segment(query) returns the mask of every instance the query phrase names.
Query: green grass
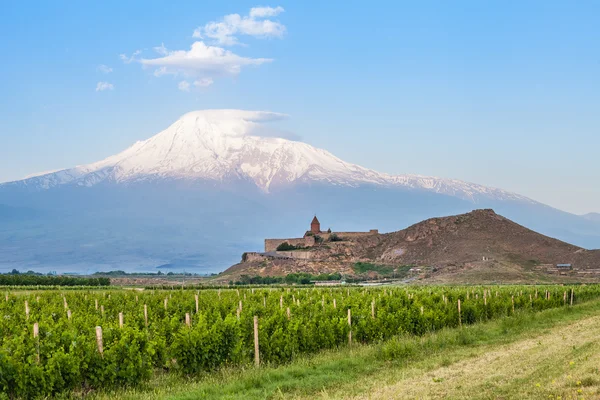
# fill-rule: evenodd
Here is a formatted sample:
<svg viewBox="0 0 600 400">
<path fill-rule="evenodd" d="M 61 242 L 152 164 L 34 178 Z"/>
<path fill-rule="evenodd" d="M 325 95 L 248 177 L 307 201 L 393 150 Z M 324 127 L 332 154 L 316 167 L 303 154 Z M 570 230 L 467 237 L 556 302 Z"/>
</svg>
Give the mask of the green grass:
<svg viewBox="0 0 600 400">
<path fill-rule="evenodd" d="M 447 329 L 420 337 L 400 336 L 384 343 L 366 346 L 358 345 L 343 348 L 336 351 L 328 351 L 312 356 L 302 357 L 287 365 L 224 369 L 220 371 L 193 378 L 178 377 L 172 374 L 157 373 L 150 382 L 139 387 L 94 393 L 85 396 L 100 399 L 119 398 L 136 399 L 263 399 L 317 397 L 326 393 L 335 393 L 337 397 L 344 397 L 370 391 L 377 382 L 385 384 L 385 376 L 404 375 L 406 370 L 423 374 L 428 371 L 480 355 L 506 344 L 547 333 L 551 328 L 563 326 L 583 318 L 597 315 L 600 310 L 600 300 L 570 307 L 548 310 L 535 314 L 527 313 L 457 329 Z M 594 385 L 597 377 L 591 375 L 584 383 Z M 84 397 L 80 392 L 73 397 Z"/>
</svg>

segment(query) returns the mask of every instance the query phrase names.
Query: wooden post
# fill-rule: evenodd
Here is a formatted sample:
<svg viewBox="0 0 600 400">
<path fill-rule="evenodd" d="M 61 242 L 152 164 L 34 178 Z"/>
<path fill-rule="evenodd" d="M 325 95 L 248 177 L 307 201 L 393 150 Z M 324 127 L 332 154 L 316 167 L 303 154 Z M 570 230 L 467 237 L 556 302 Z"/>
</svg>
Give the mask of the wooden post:
<svg viewBox="0 0 600 400">
<path fill-rule="evenodd" d="M 240 299 L 239 304 L 239 309 L 241 312 L 243 308 L 242 307 L 242 302 Z"/>
<path fill-rule="evenodd" d="M 513 315 L 515 312 L 514 297 L 515 296 L 511 296 L 512 308 Z"/>
<path fill-rule="evenodd" d="M 240 320 L 240 315 L 241 311 L 238 307 L 236 311 L 237 319 Z"/>
<path fill-rule="evenodd" d="M 197 294 L 193 295 L 195 296 L 195 300 L 196 314 L 200 313 L 199 312 L 199 299 Z"/>
<path fill-rule="evenodd" d="M 322 307 L 324 308 L 325 301 L 324 296 L 323 294 L 322 299 Z"/>
<path fill-rule="evenodd" d="M 255 361 L 255 365 L 257 368 L 260 364 L 259 345 L 258 320 L 258 316 L 254 316 L 254 343 Z"/>
<path fill-rule="evenodd" d="M 283 306 L 283 296 L 280 296 L 280 307 L 282 310 Z"/>
<path fill-rule="evenodd" d="M 574 290 L 572 287 L 571 289 L 570 304 L 572 307 L 573 303 Z"/>
<path fill-rule="evenodd" d="M 288 321 L 291 317 L 290 308 L 288 306 L 286 311 L 287 313 L 287 315 Z"/>
<path fill-rule="evenodd" d="M 36 341 L 36 348 L 37 356 L 36 354 L 37 363 L 41 362 L 40 361 L 39 342 L 39 326 L 37 322 L 33 324 L 33 335 L 34 339 L 38 339 Z"/>
<path fill-rule="evenodd" d="M 484 306 L 487 306 L 487 297 L 484 296 Z"/>
<path fill-rule="evenodd" d="M 373 320 L 375 317 L 375 301 L 373 298 L 371 305 L 371 314 Z"/>
<path fill-rule="evenodd" d="M 185 315 L 185 322 L 188 327 L 191 327 L 191 322 L 190 315 L 191 314 L 187 313 Z"/>
<path fill-rule="evenodd" d="M 267 308 L 266 307 L 266 296 L 263 296 L 263 307 Z"/>
<path fill-rule="evenodd" d="M 168 304 L 168 300 L 166 297 L 164 300 L 164 309 L 167 310 Z"/>
<path fill-rule="evenodd" d="M 25 300 L 25 309 L 26 319 L 29 319 L 29 310 L 30 312 L 29 307 L 28 302 L 29 301 Z"/>
<path fill-rule="evenodd" d="M 104 307 L 102 304 L 100 308 L 101 308 L 101 314 L 103 317 L 104 313 Z"/>
<path fill-rule="evenodd" d="M 71 310 L 67 310 L 67 314 L 68 320 L 71 320 L 72 315 Z"/>
<path fill-rule="evenodd" d="M 96 326 L 96 338 L 98 350 L 102 358 L 103 358 L 103 346 L 102 333 L 102 329 L 100 326 Z"/>
<path fill-rule="evenodd" d="M 349 307 L 348 312 L 348 324 L 350 328 L 348 338 L 348 344 L 351 345 L 352 343 L 352 337 L 351 320 L 351 310 Z"/>
<path fill-rule="evenodd" d="M 144 304 L 144 315 L 145 325 L 147 328 L 148 324 L 148 319 L 147 306 L 148 305 Z"/>
<path fill-rule="evenodd" d="M 139 300 L 138 295 L 136 295 L 135 300 L 136 298 L 136 304 Z"/>
<path fill-rule="evenodd" d="M 566 305 L 567 299 L 567 293 L 565 290 L 563 296 L 563 301 L 564 305 Z"/>
<path fill-rule="evenodd" d="M 334 297 L 333 301 L 333 305 L 334 309 L 338 308 L 336 306 L 336 300 Z"/>
<path fill-rule="evenodd" d="M 123 314 L 121 311 L 118 315 L 119 319 L 119 328 L 123 329 Z"/>
<path fill-rule="evenodd" d="M 95 299 L 95 309 L 98 310 L 98 301 L 99 300 Z"/>
<path fill-rule="evenodd" d="M 424 307 L 422 306 L 421 305 L 420 310 L 421 315 L 425 314 L 424 313 Z"/>
<path fill-rule="evenodd" d="M 458 300 L 458 312 L 459 322 L 459 326 L 462 327 L 461 314 L 461 303 L 459 298 Z"/>
</svg>

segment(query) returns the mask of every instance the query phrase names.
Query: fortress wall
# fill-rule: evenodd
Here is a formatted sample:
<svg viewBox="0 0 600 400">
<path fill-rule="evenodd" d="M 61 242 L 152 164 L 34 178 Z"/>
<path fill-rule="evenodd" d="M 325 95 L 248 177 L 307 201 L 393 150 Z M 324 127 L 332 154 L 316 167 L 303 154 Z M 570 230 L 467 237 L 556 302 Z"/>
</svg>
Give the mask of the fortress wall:
<svg viewBox="0 0 600 400">
<path fill-rule="evenodd" d="M 277 247 L 281 244 L 285 242 L 289 243 L 290 245 L 299 246 L 314 246 L 314 237 L 307 237 L 305 238 L 298 238 L 276 239 L 265 239 L 265 252 L 269 252 L 276 251 Z"/>
<path fill-rule="evenodd" d="M 335 233 L 342 239 L 346 238 L 350 239 L 358 237 L 368 236 L 372 235 L 376 235 L 378 234 L 378 230 L 371 230 L 367 232 L 332 232 Z"/>
<path fill-rule="evenodd" d="M 279 255 L 284 256 L 290 258 L 298 259 L 307 260 L 311 259 L 313 254 L 309 251 L 277 251 L 276 253 Z"/>
</svg>

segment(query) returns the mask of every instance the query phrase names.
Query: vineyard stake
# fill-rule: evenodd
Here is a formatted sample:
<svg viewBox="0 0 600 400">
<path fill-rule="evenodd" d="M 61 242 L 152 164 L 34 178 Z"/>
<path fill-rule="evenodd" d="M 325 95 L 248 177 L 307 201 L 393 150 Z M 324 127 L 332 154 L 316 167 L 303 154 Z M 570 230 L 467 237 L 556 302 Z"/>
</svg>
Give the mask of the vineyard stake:
<svg viewBox="0 0 600 400">
<path fill-rule="evenodd" d="M 260 362 L 259 347 L 259 343 L 258 322 L 258 316 L 254 316 L 254 342 L 255 362 L 255 366 L 259 368 Z"/>
<path fill-rule="evenodd" d="M 267 308 L 266 307 L 266 298 L 267 297 L 263 296 L 263 307 Z"/>
<path fill-rule="evenodd" d="M 287 317 L 289 321 L 291 317 L 290 309 L 291 308 L 287 307 L 286 311 L 287 313 Z"/>
<path fill-rule="evenodd" d="M 513 315 L 515 312 L 514 297 L 515 296 L 511 296 L 512 308 Z"/>
<path fill-rule="evenodd" d="M 280 307 L 282 310 L 283 306 L 283 296 L 280 296 Z"/>
<path fill-rule="evenodd" d="M 351 320 L 351 310 L 349 307 L 348 312 L 348 323 L 350 330 L 349 329 L 348 340 L 348 344 L 351 345 L 352 343 L 352 337 Z"/>
<path fill-rule="evenodd" d="M 461 314 L 461 303 L 459 298 L 458 300 L 458 312 L 459 322 L 459 326 L 462 327 Z"/>
<path fill-rule="evenodd" d="M 71 315 L 71 310 L 67 310 L 67 314 L 68 320 L 71 320 L 72 314 Z"/>
<path fill-rule="evenodd" d="M 26 319 L 29 319 L 29 310 L 30 312 L 29 307 L 28 302 L 29 301 L 25 300 L 25 309 Z"/>
<path fill-rule="evenodd" d="M 144 304 L 144 315 L 145 325 L 147 328 L 148 324 L 148 319 L 147 306 L 148 305 Z"/>
<path fill-rule="evenodd" d="M 237 314 L 237 318 L 239 322 L 240 319 L 240 314 L 241 310 L 238 308 L 236 312 Z"/>
<path fill-rule="evenodd" d="M 101 314 L 103 317 L 104 313 L 104 307 L 102 304 L 100 308 L 101 308 Z"/>
<path fill-rule="evenodd" d="M 565 291 L 563 295 L 563 301 L 564 305 L 566 305 L 567 299 L 567 292 Z"/>
<path fill-rule="evenodd" d="M 333 305 L 334 309 L 338 308 L 336 306 L 336 300 L 334 297 L 333 301 Z"/>
<path fill-rule="evenodd" d="M 33 324 L 33 335 L 34 339 L 38 339 L 36 341 L 36 356 L 37 361 L 38 365 L 40 361 L 39 340 L 39 326 L 37 322 Z"/>
<path fill-rule="evenodd" d="M 102 329 L 100 326 L 96 326 L 96 338 L 98 350 L 102 358 L 103 358 L 103 346 L 102 333 Z"/>
<path fill-rule="evenodd" d="M 196 314 L 200 313 L 199 312 L 199 301 L 198 294 L 193 295 L 195 296 L 195 300 Z"/>
<path fill-rule="evenodd" d="M 239 309 L 241 312 L 243 308 L 242 307 L 242 302 L 240 299 L 239 304 Z"/>
<path fill-rule="evenodd" d="M 95 309 L 98 310 L 98 301 L 99 300 L 95 299 Z"/>
<path fill-rule="evenodd" d="M 573 299 L 574 289 L 572 287 L 571 291 L 570 302 L 571 307 L 573 304 Z"/>
<path fill-rule="evenodd" d="M 187 313 L 185 315 L 185 321 L 187 326 L 190 327 L 191 327 L 191 322 L 190 315 L 191 314 Z"/>
<path fill-rule="evenodd" d="M 371 313 L 372 319 L 375 319 L 375 300 L 373 299 L 371 303 Z"/>
<path fill-rule="evenodd" d="M 164 309 L 167 310 L 168 303 L 168 299 L 166 297 L 164 300 Z"/>
<path fill-rule="evenodd" d="M 118 316 L 119 318 L 119 326 L 122 330 L 123 326 L 123 314 L 121 311 Z"/>
</svg>

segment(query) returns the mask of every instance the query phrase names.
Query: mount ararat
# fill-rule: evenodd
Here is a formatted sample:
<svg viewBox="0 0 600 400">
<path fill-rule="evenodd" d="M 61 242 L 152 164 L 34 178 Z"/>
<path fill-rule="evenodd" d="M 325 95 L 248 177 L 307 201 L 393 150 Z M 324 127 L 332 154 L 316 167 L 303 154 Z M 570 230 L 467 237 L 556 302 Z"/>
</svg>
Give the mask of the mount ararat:
<svg viewBox="0 0 600 400">
<path fill-rule="evenodd" d="M 147 140 L 137 142 L 123 152 L 94 163 L 32 176 L 22 180 L 0 184 L 0 271 L 13 269 L 56 270 L 84 273 L 99 270 L 155 271 L 157 267 L 198 272 L 217 272 L 236 262 L 242 250 L 261 250 L 263 237 L 301 236 L 315 213 L 334 230 L 363 230 L 371 228 L 393 231 L 427 218 L 467 212 L 475 208 L 492 208 L 523 225 L 547 235 L 588 248 L 600 247 L 600 224 L 597 220 L 564 212 L 511 192 L 456 180 L 412 175 L 392 175 L 378 172 L 341 160 L 330 153 L 302 142 L 273 137 L 263 123 L 287 117 L 278 113 L 235 110 L 203 110 L 186 114 L 166 129 Z"/>
</svg>

